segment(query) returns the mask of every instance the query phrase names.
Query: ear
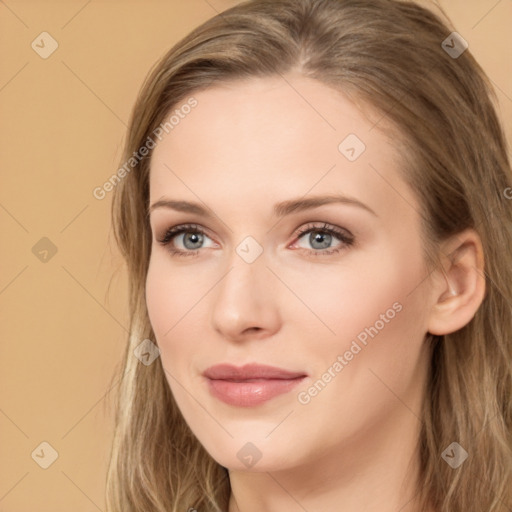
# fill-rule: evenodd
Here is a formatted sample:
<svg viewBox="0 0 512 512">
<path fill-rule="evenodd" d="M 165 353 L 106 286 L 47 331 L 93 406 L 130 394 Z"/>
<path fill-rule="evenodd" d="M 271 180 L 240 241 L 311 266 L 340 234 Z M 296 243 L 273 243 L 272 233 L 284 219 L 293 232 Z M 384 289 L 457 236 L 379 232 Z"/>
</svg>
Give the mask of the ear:
<svg viewBox="0 0 512 512">
<path fill-rule="evenodd" d="M 476 313 L 484 298 L 485 294 L 484 260 L 482 244 L 479 235 L 473 229 L 468 229 L 452 237 L 443 243 L 440 249 L 440 262 L 432 277 L 432 305 L 428 323 L 428 332 L 434 335 L 443 335 L 457 331 L 469 323 Z"/>
</svg>

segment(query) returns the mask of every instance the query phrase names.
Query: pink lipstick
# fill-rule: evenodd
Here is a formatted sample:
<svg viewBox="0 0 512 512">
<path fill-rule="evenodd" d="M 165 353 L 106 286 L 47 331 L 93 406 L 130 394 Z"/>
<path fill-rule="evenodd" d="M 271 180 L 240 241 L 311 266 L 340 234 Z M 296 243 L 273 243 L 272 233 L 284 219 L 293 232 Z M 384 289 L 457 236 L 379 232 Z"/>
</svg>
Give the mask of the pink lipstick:
<svg viewBox="0 0 512 512">
<path fill-rule="evenodd" d="M 214 396 L 227 404 L 242 407 L 249 407 L 258 405 L 268 401 L 275 397 L 288 392 L 300 383 L 308 375 L 303 372 L 295 372 L 276 367 L 257 364 L 249 364 L 239 367 L 227 364 L 220 364 L 208 368 L 203 374 L 206 378 L 210 392 Z"/>
</svg>

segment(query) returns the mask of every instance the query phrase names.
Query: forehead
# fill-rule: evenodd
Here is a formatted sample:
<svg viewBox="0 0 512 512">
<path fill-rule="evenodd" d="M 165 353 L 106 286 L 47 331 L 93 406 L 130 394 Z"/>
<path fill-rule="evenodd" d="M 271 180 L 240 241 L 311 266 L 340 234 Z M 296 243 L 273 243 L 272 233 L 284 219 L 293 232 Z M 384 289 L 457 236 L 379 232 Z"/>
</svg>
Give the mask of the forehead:
<svg viewBox="0 0 512 512">
<path fill-rule="evenodd" d="M 253 200 L 272 197 L 276 200 L 318 192 L 346 192 L 353 195 L 366 196 L 369 201 L 373 193 L 383 186 L 382 173 L 390 183 L 384 187 L 402 187 L 398 169 L 401 162 L 392 140 L 375 126 L 382 116 L 368 107 L 363 111 L 343 94 L 315 80 L 295 75 L 281 77 L 252 78 L 218 85 L 190 94 L 198 102 L 194 108 L 184 110 L 178 122 L 157 143 L 151 158 L 150 197 L 157 199 L 162 195 L 175 192 L 190 199 L 195 195 L 207 199 L 214 196 L 221 200 L 234 200 L 233 193 L 250 204 Z M 374 195 L 373 201 L 381 200 L 382 190 L 380 196 Z M 180 109 L 180 103 L 173 110 Z"/>
<path fill-rule="evenodd" d="M 364 111 L 357 107 L 340 91 L 335 90 L 315 80 L 295 75 L 283 77 L 252 78 L 220 84 L 194 93 L 197 106 L 179 119 L 174 115 L 176 123 L 164 136 L 159 148 L 173 149 L 176 154 L 180 151 L 180 140 L 195 140 L 195 145 L 204 151 L 186 155 L 190 158 L 201 158 L 206 154 L 225 157 L 221 152 L 221 143 L 237 140 L 237 146 L 230 148 L 229 154 L 247 154 L 246 168 L 252 155 L 261 158 L 270 153 L 273 158 L 287 150 L 297 154 L 311 154 L 310 148 L 322 149 L 329 153 L 339 151 L 337 142 L 352 132 L 368 144 L 384 143 L 384 134 L 374 127 L 380 116 L 367 105 Z M 297 139 L 310 139 L 312 143 L 305 147 L 296 145 Z M 180 110 L 179 104 L 172 111 Z M 261 150 L 264 141 L 265 151 Z"/>
</svg>

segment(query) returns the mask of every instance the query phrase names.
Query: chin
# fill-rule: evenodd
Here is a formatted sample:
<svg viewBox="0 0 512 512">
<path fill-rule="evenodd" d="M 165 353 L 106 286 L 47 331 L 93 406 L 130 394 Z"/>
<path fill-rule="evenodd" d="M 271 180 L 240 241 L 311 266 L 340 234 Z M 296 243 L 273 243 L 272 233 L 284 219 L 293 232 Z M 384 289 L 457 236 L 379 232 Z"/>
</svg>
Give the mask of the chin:
<svg viewBox="0 0 512 512">
<path fill-rule="evenodd" d="M 287 446 L 277 440 L 267 439 L 260 435 L 255 436 L 251 436 L 250 431 L 246 431 L 244 436 L 227 439 L 224 443 L 218 443 L 209 447 L 210 442 L 203 445 L 210 455 L 217 463 L 226 468 L 233 471 L 268 472 L 273 472 L 285 469 L 299 463 L 296 459 L 297 455 L 297 446 Z M 292 437 L 296 440 L 296 435 Z"/>
</svg>

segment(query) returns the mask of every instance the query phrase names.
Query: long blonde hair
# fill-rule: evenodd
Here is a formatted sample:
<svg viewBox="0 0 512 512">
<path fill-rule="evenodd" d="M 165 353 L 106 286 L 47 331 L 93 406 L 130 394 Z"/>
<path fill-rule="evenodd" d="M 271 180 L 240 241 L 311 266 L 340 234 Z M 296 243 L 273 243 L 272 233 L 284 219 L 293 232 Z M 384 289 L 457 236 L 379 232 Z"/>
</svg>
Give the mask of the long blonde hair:
<svg viewBox="0 0 512 512">
<path fill-rule="evenodd" d="M 496 97 L 487 77 L 468 49 L 459 55 L 450 54 L 442 44 L 453 31 L 439 16 L 417 4 L 395 0 L 253 0 L 236 5 L 202 24 L 177 44 L 154 67 L 145 82 L 132 113 L 122 162 L 140 150 L 172 109 L 198 91 L 220 82 L 259 76 L 279 76 L 293 70 L 347 93 L 362 108 L 369 104 L 397 129 L 396 146 L 403 157 L 403 176 L 416 193 L 422 207 L 426 254 L 433 263 L 438 242 L 467 228 L 476 228 L 484 244 L 486 295 L 474 318 L 461 330 L 445 336 L 426 335 L 433 351 L 424 407 L 420 445 L 422 485 L 417 494 L 423 510 L 429 505 L 439 512 L 497 512 L 512 508 L 512 266 L 509 259 L 512 252 L 512 176 L 505 137 L 496 112 Z M 115 431 L 107 482 L 107 512 L 227 511 L 230 489 L 227 469 L 212 459 L 188 428 L 172 396 L 159 358 L 152 365 L 143 365 L 132 352 L 144 339 L 155 340 L 148 318 L 145 301 L 145 282 L 151 250 L 151 233 L 148 215 L 150 152 L 138 160 L 115 187 L 112 208 L 114 235 L 127 266 L 129 281 L 130 332 L 122 367 L 115 377 L 121 381 L 116 403 Z M 440 456 L 454 440 L 469 452 L 469 457 L 458 469 L 452 469 Z M 449 47 L 456 47 L 452 36 Z"/>
</svg>

